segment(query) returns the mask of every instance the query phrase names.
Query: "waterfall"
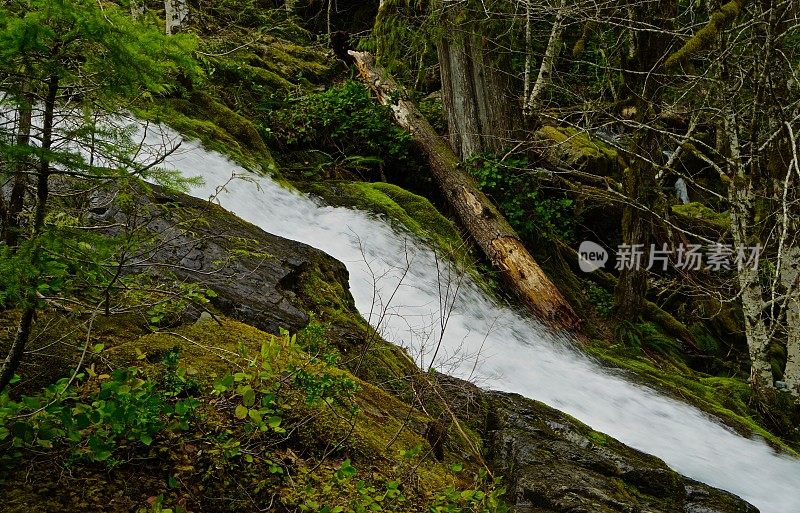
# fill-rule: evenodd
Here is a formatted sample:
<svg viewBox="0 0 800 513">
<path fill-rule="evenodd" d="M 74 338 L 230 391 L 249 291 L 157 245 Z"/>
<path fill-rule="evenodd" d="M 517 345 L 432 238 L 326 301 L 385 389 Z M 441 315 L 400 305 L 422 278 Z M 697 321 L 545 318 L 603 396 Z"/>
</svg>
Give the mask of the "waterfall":
<svg viewBox="0 0 800 513">
<path fill-rule="evenodd" d="M 468 277 L 462 280 L 438 353 L 435 346 L 440 334 L 441 290 L 455 290 L 452 268 L 438 260 L 430 248 L 413 236 L 392 228 L 386 221 L 360 211 L 330 207 L 317 200 L 282 188 L 269 178 L 254 176 L 220 154 L 204 150 L 199 144 L 185 141 L 180 150 L 169 157 L 166 163 L 188 177 L 201 176 L 206 184 L 192 188 L 191 194 L 204 200 L 215 194 L 219 185 L 228 184 L 215 198 L 223 207 L 270 233 L 309 244 L 344 262 L 349 271 L 351 289 L 359 311 L 389 340 L 406 347 L 426 367 L 435 353 L 434 367 L 449 374 L 468 379 L 485 388 L 519 393 L 557 408 L 641 451 L 656 455 L 684 475 L 738 495 L 760 508 L 763 513 L 790 513 L 800 511 L 800 460 L 776 453 L 761 440 L 744 438 L 695 408 L 626 380 L 622 374 L 605 368 L 573 348 L 570 342 L 550 335 L 536 322 L 490 299 Z M 152 145 L 161 144 L 161 136 L 150 135 Z M 230 180 L 233 174 L 245 179 Z"/>
</svg>

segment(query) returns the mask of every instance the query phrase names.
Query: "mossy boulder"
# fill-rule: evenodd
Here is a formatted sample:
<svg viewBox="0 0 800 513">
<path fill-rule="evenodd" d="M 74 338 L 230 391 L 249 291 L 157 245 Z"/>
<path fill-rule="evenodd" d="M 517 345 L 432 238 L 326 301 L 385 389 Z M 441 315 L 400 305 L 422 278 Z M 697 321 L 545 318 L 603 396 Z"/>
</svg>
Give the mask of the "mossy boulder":
<svg viewBox="0 0 800 513">
<path fill-rule="evenodd" d="M 730 216 L 728 212 L 724 212 L 720 213 L 701 203 L 697 202 L 692 202 L 687 204 L 672 205 L 671 209 L 679 226 L 687 228 L 689 231 L 717 238 L 726 233 L 730 230 Z"/>
<path fill-rule="evenodd" d="M 533 147 L 540 152 L 549 165 L 554 167 L 577 169 L 589 173 L 602 176 L 614 176 L 619 175 L 618 154 L 616 149 L 584 132 L 572 127 L 543 126 L 534 134 Z"/>
<path fill-rule="evenodd" d="M 455 223 L 440 213 L 429 200 L 393 184 L 381 182 L 339 181 L 332 182 L 300 184 L 301 188 L 321 197 L 331 204 L 364 210 L 385 218 L 397 228 L 405 230 L 430 243 L 436 250 L 458 264 L 466 271 L 474 271 L 476 259 L 471 247 L 466 243 Z"/>
<path fill-rule="evenodd" d="M 160 123 L 164 123 L 188 138 L 198 140 L 207 148 L 224 154 L 251 169 L 273 175 L 277 175 L 278 167 L 270 151 L 253 122 L 234 111 L 204 91 L 194 91 L 186 98 L 177 98 L 165 100 L 156 105 L 149 105 L 135 111 L 140 117 Z"/>
</svg>

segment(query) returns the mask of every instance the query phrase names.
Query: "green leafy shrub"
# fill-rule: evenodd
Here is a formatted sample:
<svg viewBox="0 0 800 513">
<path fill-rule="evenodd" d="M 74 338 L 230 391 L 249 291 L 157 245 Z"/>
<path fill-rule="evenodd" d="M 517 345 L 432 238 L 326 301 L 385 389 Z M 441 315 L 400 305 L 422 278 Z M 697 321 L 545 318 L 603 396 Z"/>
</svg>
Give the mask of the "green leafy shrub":
<svg viewBox="0 0 800 513">
<path fill-rule="evenodd" d="M 376 511 L 387 511 L 406 510 L 407 499 L 402 481 L 393 479 L 356 479 L 359 472 L 347 458 L 341 464 L 328 482 L 322 484 L 319 490 L 308 490 L 310 497 L 300 506 L 300 510 L 306 512 L 337 513 L 364 513 Z M 502 499 L 505 491 L 499 478 L 491 479 L 485 469 L 480 469 L 474 480 L 474 488 L 463 489 L 453 484 L 433 494 L 428 509 L 429 513 L 505 513 L 511 510 Z M 335 492 L 340 498 L 337 505 L 328 505 L 313 498 L 316 492 L 328 497 Z M 400 459 L 409 459 L 415 457 L 420 450 L 401 451 Z M 463 470 L 462 464 L 452 464 L 449 470 L 455 475 Z"/>
<path fill-rule="evenodd" d="M 332 161 L 369 168 L 374 168 L 389 161 L 397 162 L 408 158 L 411 138 L 406 132 L 393 124 L 389 108 L 376 104 L 367 88 L 354 81 L 348 81 L 322 92 L 310 94 L 299 98 L 287 98 L 286 107 L 268 114 L 272 133 L 280 146 L 292 150 L 311 148 L 327 153 Z M 311 173 L 319 173 L 318 168 Z"/>
<path fill-rule="evenodd" d="M 586 286 L 586 294 L 588 299 L 600 315 L 607 318 L 610 318 L 614 305 L 614 300 L 613 295 L 604 288 L 597 285 L 589 281 Z"/>
<path fill-rule="evenodd" d="M 537 179 L 533 173 L 529 171 L 531 167 L 530 162 L 525 157 L 501 158 L 493 154 L 474 155 L 468 162 L 468 169 L 478 182 L 480 188 L 494 200 L 513 228 L 524 238 L 534 237 L 538 234 L 559 237 L 567 241 L 574 241 L 576 220 L 572 210 L 573 200 L 566 198 L 553 198 L 545 196 L 539 188 Z"/>
<path fill-rule="evenodd" d="M 70 452 L 69 459 L 81 459 L 106 462 L 112 467 L 115 463 L 114 454 L 122 448 L 137 444 L 149 446 L 162 430 L 180 430 L 188 428 L 188 421 L 199 404 L 193 397 L 178 398 L 180 390 L 165 390 L 158 381 L 147 377 L 137 367 L 128 367 L 94 377 L 82 385 L 78 383 L 87 376 L 79 373 L 74 381 L 64 377 L 36 395 L 22 396 L 18 401 L 12 400 L 7 391 L 0 395 L 0 447 L 5 455 L 0 460 L 0 465 L 12 463 L 26 448 L 65 449 Z M 173 382 L 180 381 L 184 376 L 174 376 Z M 97 346 L 96 351 L 102 350 L 102 346 Z"/>
<path fill-rule="evenodd" d="M 284 332 L 281 336 L 264 339 L 259 353 L 253 357 L 244 356 L 247 363 L 246 370 L 227 375 L 215 382 L 213 393 L 223 397 L 234 409 L 235 418 L 248 421 L 249 428 L 262 432 L 284 433 L 281 403 L 285 398 L 279 394 L 291 387 L 305 395 L 306 402 L 310 404 L 325 403 L 343 405 L 348 403 L 357 389 L 356 383 L 326 362 L 302 352 L 295 336 Z"/>
<path fill-rule="evenodd" d="M 501 478 L 491 478 L 485 469 L 481 468 L 474 480 L 473 488 L 459 489 L 454 484 L 435 494 L 433 502 L 429 510 L 432 513 L 505 513 L 510 511 L 509 506 L 501 499 L 506 490 L 501 485 Z M 461 465 L 455 465 L 450 468 L 455 473 L 461 472 Z"/>
</svg>

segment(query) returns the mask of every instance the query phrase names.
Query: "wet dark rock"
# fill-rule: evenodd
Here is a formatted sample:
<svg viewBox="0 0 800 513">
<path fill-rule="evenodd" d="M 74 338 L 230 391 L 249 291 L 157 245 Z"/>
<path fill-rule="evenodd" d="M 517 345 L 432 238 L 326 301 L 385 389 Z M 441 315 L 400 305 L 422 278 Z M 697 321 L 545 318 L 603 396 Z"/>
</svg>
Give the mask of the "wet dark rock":
<svg viewBox="0 0 800 513">
<path fill-rule="evenodd" d="M 490 465 L 504 478 L 508 489 L 506 497 L 522 513 L 757 513 L 757 509 L 736 496 L 689 479 L 670 469 L 662 460 L 629 447 L 606 435 L 595 431 L 573 418 L 541 403 L 515 394 L 483 391 L 463 381 L 441 376 L 452 410 L 458 413 L 468 425 L 482 434 L 489 456 Z"/>
<path fill-rule="evenodd" d="M 308 320 L 304 289 L 306 275 L 312 271 L 334 277 L 346 284 L 348 279 L 347 269 L 342 264 L 320 251 L 304 244 L 272 235 L 240 219 L 216 205 L 181 194 L 167 192 L 159 187 L 153 187 L 149 194 L 136 194 L 138 205 L 136 224 L 157 240 L 153 243 L 145 243 L 131 262 L 130 272 L 150 272 L 158 282 L 166 278 L 187 283 L 194 283 L 215 291 L 211 303 L 221 313 L 268 332 L 277 332 L 281 327 L 293 332 L 305 326 Z M 107 207 L 95 209 L 97 220 L 128 222 L 127 214 L 114 203 L 95 197 L 93 202 Z M 187 310 L 190 322 L 201 314 L 202 307 L 193 306 Z"/>
</svg>

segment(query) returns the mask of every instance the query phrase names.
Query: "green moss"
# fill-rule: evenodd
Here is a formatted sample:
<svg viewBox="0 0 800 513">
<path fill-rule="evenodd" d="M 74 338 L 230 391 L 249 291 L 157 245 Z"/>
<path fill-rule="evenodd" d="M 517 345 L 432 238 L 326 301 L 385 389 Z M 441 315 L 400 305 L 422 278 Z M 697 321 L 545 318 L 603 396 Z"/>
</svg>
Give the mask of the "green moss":
<svg viewBox="0 0 800 513">
<path fill-rule="evenodd" d="M 745 0 L 731 0 L 720 7 L 719 11 L 712 14 L 707 24 L 695 34 L 678 50 L 667 59 L 665 63 L 665 68 L 670 69 L 684 63 L 700 52 L 709 48 L 715 41 L 720 31 L 724 30 L 728 24 L 732 23 L 738 16 L 744 4 Z"/>
<path fill-rule="evenodd" d="M 686 218 L 703 221 L 711 224 L 719 228 L 726 230 L 730 228 L 730 215 L 726 212 L 718 213 L 701 203 L 693 202 L 688 204 L 674 205 L 671 208 L 673 213 Z"/>
<path fill-rule="evenodd" d="M 586 346 L 586 350 L 606 364 L 629 371 L 649 385 L 654 385 L 681 400 L 687 402 L 716 417 L 729 426 L 746 436 L 758 435 L 765 439 L 769 444 L 796 456 L 795 449 L 760 425 L 763 420 L 754 418 L 752 389 L 743 381 L 735 378 L 703 377 L 695 375 L 687 368 L 664 362 L 657 363 L 639 356 L 634 356 L 629 349 L 618 346 L 606 346 L 601 342 Z"/>
<path fill-rule="evenodd" d="M 595 431 L 591 431 L 587 437 L 594 443 L 601 446 L 604 446 L 608 444 L 608 438 L 605 434 Z"/>
<path fill-rule="evenodd" d="M 476 267 L 476 258 L 462 238 L 460 233 L 454 222 L 442 215 L 427 199 L 392 184 L 379 182 L 375 183 L 359 182 L 333 182 L 329 184 L 306 184 L 305 189 L 324 198 L 334 204 L 357 208 L 384 216 L 394 225 L 403 229 L 430 243 L 440 253 L 460 265 L 463 270 L 474 274 Z"/>
<path fill-rule="evenodd" d="M 614 162 L 616 161 L 618 154 L 617 150 L 597 140 L 590 137 L 587 133 L 572 127 L 561 128 L 552 126 L 544 126 L 538 131 L 544 137 L 558 144 L 566 146 L 571 153 L 584 156 L 593 159 L 607 159 Z"/>
<path fill-rule="evenodd" d="M 262 62 L 255 54 L 246 54 L 241 56 L 241 60 L 235 60 L 231 58 L 213 58 L 209 59 L 209 63 L 214 67 L 215 73 L 219 74 L 222 81 L 230 83 L 243 82 L 255 88 L 271 90 L 292 90 L 293 84 L 278 74 L 270 70 L 257 65 L 250 64 L 251 62 L 260 64 Z"/>
<path fill-rule="evenodd" d="M 215 101 L 209 105 L 214 107 L 208 111 L 190 101 L 181 99 L 161 100 L 156 104 L 152 104 L 134 110 L 138 117 L 154 122 L 166 124 L 187 138 L 199 140 L 206 149 L 219 152 L 229 157 L 244 167 L 277 175 L 277 167 L 269 151 L 250 122 Z"/>
<path fill-rule="evenodd" d="M 234 418 L 234 411 L 227 399 L 210 393 L 212 383 L 220 376 L 248 369 L 249 356 L 259 353 L 263 342 L 279 344 L 278 339 L 237 321 L 221 318 L 219 322 L 207 320 L 123 342 L 102 352 L 102 369 L 134 365 L 144 369 L 146 374 L 162 379 L 165 354 L 179 354 L 176 365 L 185 371 L 201 410 L 183 428 L 160 433 L 150 445 L 120 449 L 137 464 L 119 460 L 108 468 L 71 461 L 69 474 L 50 481 L 50 469 L 40 464 L 21 475 L 32 476 L 39 488 L 28 487 L 12 478 L 0 485 L 13 510 L 37 509 L 55 494 L 61 511 L 99 510 L 116 499 L 108 494 L 121 488 L 128 490 L 125 511 L 145 507 L 148 497 L 163 495 L 165 505 L 188 502 L 194 510 L 219 510 L 236 503 L 269 502 L 293 510 L 311 500 L 323 503 L 346 503 L 359 497 L 359 480 L 379 490 L 389 481 L 414 484 L 405 488 L 407 511 L 426 511 L 433 491 L 463 484 L 450 471 L 451 463 L 464 463 L 467 474 L 476 471 L 476 463 L 463 460 L 469 451 L 455 436 L 445 448 L 444 460 L 433 459 L 425 428 L 436 420 L 376 385 L 360 380 L 343 368 L 325 367 L 327 375 L 352 381 L 357 387 L 351 398 L 353 406 L 331 402 L 307 403 L 303 389 L 290 380 L 280 389 L 280 414 L 285 426 L 294 426 L 280 441 L 247 429 L 248 423 Z M 311 358 L 296 346 L 282 346 L 283 350 L 270 353 L 269 367 L 278 373 L 300 362 L 309 362 Z M 351 460 L 357 474 L 353 480 L 335 482 L 332 476 L 344 458 Z M 115 482 L 114 488 L 100 487 L 90 493 L 72 493 L 81 488 L 73 479 L 86 483 Z M 48 464 L 62 466 L 64 454 L 54 454 Z M 189 493 L 199 489 L 203 494 Z"/>
</svg>

